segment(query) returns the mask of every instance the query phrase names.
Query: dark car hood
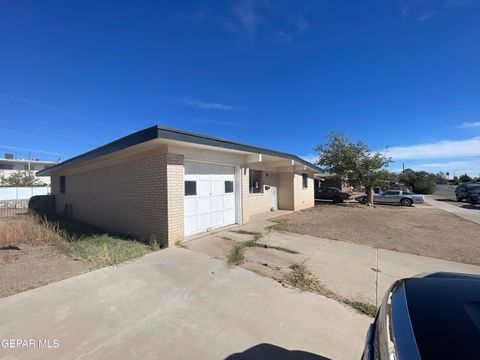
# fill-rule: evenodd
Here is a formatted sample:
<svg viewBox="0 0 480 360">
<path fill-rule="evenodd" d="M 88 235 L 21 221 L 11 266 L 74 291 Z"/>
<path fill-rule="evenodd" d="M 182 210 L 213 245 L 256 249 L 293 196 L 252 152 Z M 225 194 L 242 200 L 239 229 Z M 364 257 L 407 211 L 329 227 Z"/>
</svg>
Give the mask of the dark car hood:
<svg viewBox="0 0 480 360">
<path fill-rule="evenodd" d="M 413 278 L 404 280 L 406 297 L 412 326 L 417 345 L 422 359 L 438 359 L 443 358 L 468 359 L 477 358 L 479 352 L 480 336 L 480 277 L 476 276 L 446 273 L 439 273 L 420 278 Z"/>
</svg>

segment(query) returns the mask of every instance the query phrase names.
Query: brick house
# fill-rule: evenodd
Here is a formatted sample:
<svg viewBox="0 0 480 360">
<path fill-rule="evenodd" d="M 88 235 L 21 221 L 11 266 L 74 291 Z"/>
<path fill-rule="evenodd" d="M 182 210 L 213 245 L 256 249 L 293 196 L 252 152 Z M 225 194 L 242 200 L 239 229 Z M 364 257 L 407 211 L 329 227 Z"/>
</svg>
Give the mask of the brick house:
<svg viewBox="0 0 480 360">
<path fill-rule="evenodd" d="M 231 141 L 159 126 L 152 126 L 41 171 L 38 175 L 51 177 L 52 193 L 55 197 L 56 212 L 99 227 L 143 239 L 155 237 L 165 246 L 170 246 L 187 237 L 223 226 L 248 223 L 250 216 L 279 209 L 298 210 L 314 206 L 313 174 L 320 172 L 316 166 L 294 155 Z"/>
</svg>

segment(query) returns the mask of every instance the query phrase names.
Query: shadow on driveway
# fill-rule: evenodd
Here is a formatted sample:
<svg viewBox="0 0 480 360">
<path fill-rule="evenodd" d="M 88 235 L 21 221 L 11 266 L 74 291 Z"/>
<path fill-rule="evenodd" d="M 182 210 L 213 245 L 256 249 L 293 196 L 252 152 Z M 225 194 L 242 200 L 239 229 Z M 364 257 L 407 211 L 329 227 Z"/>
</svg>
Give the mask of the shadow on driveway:
<svg viewBox="0 0 480 360">
<path fill-rule="evenodd" d="M 291 351 L 275 345 L 263 343 L 248 349 L 241 353 L 236 353 L 229 356 L 224 360 L 257 360 L 264 359 L 287 360 L 331 360 L 325 357 L 308 352 L 296 350 Z"/>
</svg>

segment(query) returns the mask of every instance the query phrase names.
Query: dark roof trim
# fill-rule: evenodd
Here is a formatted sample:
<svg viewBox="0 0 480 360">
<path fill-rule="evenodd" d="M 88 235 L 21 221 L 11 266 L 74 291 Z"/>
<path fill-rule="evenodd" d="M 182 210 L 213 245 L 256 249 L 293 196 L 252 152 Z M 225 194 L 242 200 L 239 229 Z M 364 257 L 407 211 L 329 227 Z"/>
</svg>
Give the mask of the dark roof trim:
<svg viewBox="0 0 480 360">
<path fill-rule="evenodd" d="M 295 155 L 276 151 L 260 147 L 254 146 L 219 138 L 188 132 L 185 131 L 156 125 L 134 133 L 102 146 L 80 155 L 67 160 L 58 164 L 37 172 L 37 175 L 42 176 L 49 175 L 55 171 L 109 154 L 136 145 L 158 138 L 168 139 L 178 141 L 193 143 L 222 148 L 262 154 L 280 157 L 294 160 L 303 164 L 316 171 L 321 171 L 318 167 L 303 159 Z"/>
</svg>

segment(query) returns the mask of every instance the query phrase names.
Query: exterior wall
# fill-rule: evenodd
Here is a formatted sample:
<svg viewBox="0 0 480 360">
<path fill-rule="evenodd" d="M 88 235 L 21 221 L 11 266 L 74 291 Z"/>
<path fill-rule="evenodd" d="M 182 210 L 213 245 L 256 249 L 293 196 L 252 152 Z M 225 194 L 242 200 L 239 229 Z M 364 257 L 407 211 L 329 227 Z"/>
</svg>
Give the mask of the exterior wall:
<svg viewBox="0 0 480 360">
<path fill-rule="evenodd" d="M 166 161 L 167 185 L 167 212 L 168 216 L 167 225 L 167 232 L 168 246 L 173 246 L 178 241 L 183 240 L 184 236 L 184 159 L 183 155 L 177 154 L 165 154 Z"/>
<path fill-rule="evenodd" d="M 283 172 L 278 174 L 278 197 L 279 209 L 288 210 L 294 210 L 294 172 Z"/>
<path fill-rule="evenodd" d="M 246 179 L 247 183 L 248 204 L 249 214 L 252 215 L 263 213 L 271 211 L 272 203 L 272 191 L 266 189 L 266 186 L 277 186 L 277 173 L 270 171 L 263 171 L 262 181 L 263 183 L 263 193 L 255 194 L 249 194 L 249 178 Z M 268 172 L 269 176 L 265 176 Z M 279 189 L 277 189 L 278 194 Z"/>
<path fill-rule="evenodd" d="M 66 193 L 59 193 L 59 176 L 65 174 L 59 173 L 52 177 L 52 192 L 56 197 L 56 211 L 60 214 L 64 213 L 65 204 L 71 204 L 71 208 L 66 215 L 102 228 L 143 239 L 156 237 L 163 246 L 168 246 L 183 238 L 183 156 L 172 154 L 159 155 L 149 153 L 129 161 L 105 167 L 78 173 L 66 174 Z"/>
<path fill-rule="evenodd" d="M 303 187 L 302 178 L 302 173 L 295 173 L 294 182 L 294 211 L 296 211 L 312 207 L 315 205 L 314 198 L 314 184 L 313 175 L 309 173 L 308 176 L 308 186 L 305 190 Z"/>
<path fill-rule="evenodd" d="M 240 169 L 241 177 L 240 182 L 241 180 L 241 195 L 242 207 L 241 205 L 242 211 L 242 221 L 244 224 L 249 222 L 250 220 L 249 197 L 249 169 L 246 167 L 242 166 Z"/>
</svg>

